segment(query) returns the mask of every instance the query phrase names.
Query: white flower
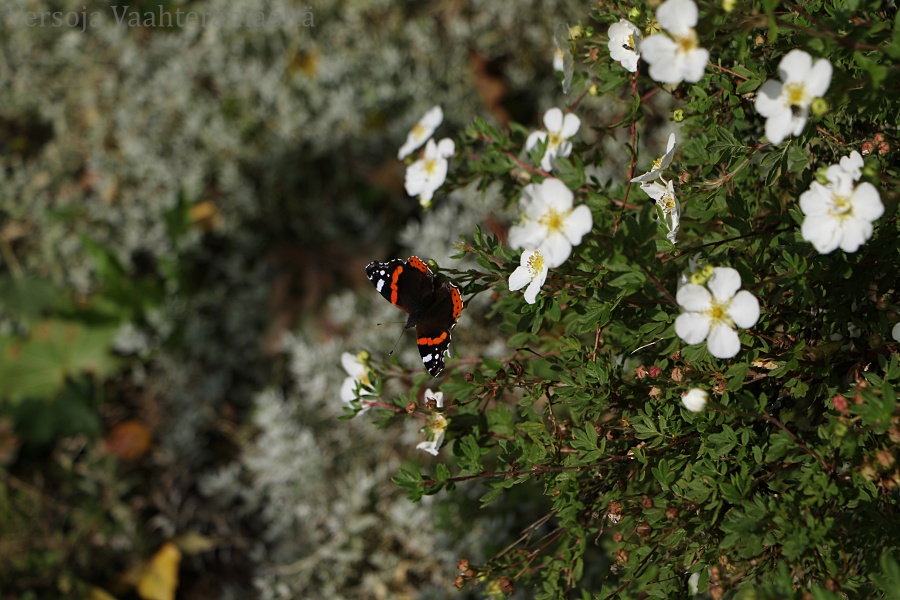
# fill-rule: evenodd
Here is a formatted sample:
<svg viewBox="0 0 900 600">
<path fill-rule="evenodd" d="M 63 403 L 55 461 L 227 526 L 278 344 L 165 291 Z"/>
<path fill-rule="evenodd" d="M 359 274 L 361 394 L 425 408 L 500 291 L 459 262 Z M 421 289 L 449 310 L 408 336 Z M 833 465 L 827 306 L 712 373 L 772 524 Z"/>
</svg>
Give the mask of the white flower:
<svg viewBox="0 0 900 600">
<path fill-rule="evenodd" d="M 576 134 L 580 127 L 580 119 L 575 115 L 571 113 L 564 115 L 559 108 L 551 108 L 545 114 L 543 120 L 547 131 L 539 131 L 531 133 L 526 140 L 525 149 L 529 151 L 536 147 L 540 141 L 546 141 L 546 148 L 541 163 L 541 168 L 548 172 L 552 170 L 554 160 L 558 157 L 568 157 L 573 146 L 568 140 Z"/>
<path fill-rule="evenodd" d="M 846 252 L 854 252 L 873 235 L 873 222 L 882 216 L 884 209 L 877 189 L 868 182 L 853 186 L 861 157 L 856 152 L 842 159 L 840 165 L 832 165 L 826 171 L 827 186 L 813 180 L 809 189 L 799 197 L 800 207 L 806 217 L 801 225 L 801 233 L 804 240 L 811 242 L 819 253 L 827 254 L 839 247 Z"/>
<path fill-rule="evenodd" d="M 689 411 L 696 412 L 701 412 L 704 410 L 708 397 L 708 393 L 702 389 L 696 388 L 692 388 L 682 395 L 682 403 Z"/>
<path fill-rule="evenodd" d="M 626 19 L 620 19 L 618 23 L 611 24 L 608 31 L 608 46 L 612 60 L 620 63 L 622 67 L 631 72 L 636 72 L 640 57 L 639 48 L 642 38 L 640 30 Z"/>
<path fill-rule="evenodd" d="M 641 184 L 641 189 L 656 201 L 657 214 L 668 230 L 667 238 L 675 245 L 680 223 L 680 205 L 675 194 L 672 181 L 660 180 L 664 183 L 654 182 Z"/>
<path fill-rule="evenodd" d="M 570 49 L 569 38 L 569 28 L 567 24 L 561 22 L 556 28 L 554 35 L 554 46 L 555 44 L 553 63 L 553 67 L 555 71 L 563 73 L 562 90 L 564 94 L 569 94 L 571 82 L 574 72 L 574 60 Z"/>
<path fill-rule="evenodd" d="M 540 250 L 547 268 L 555 268 L 563 264 L 570 256 L 572 247 L 581 243 L 582 237 L 592 229 L 592 216 L 588 206 L 582 205 L 573 208 L 573 194 L 559 179 L 549 178 L 538 184 L 529 184 L 523 190 L 523 194 L 520 204 L 523 214 L 523 220 L 509 229 L 509 243 L 513 247 L 529 250 Z"/>
<path fill-rule="evenodd" d="M 660 34 L 651 35 L 640 44 L 641 58 L 650 65 L 649 74 L 653 80 L 663 83 L 676 84 L 683 81 L 696 82 L 703 77 L 709 57 L 709 51 L 700 47 L 695 29 L 698 19 L 698 9 L 693 0 L 668 0 L 657 8 L 656 19 L 668 35 Z"/>
<path fill-rule="evenodd" d="M 440 447 L 443 441 L 448 423 L 447 419 L 441 413 L 433 413 L 429 419 L 428 425 L 424 428 L 425 434 L 431 438 L 429 440 L 419 443 L 416 448 L 437 456 Z"/>
<path fill-rule="evenodd" d="M 671 164 L 675 153 L 676 142 L 674 133 L 670 133 L 667 142 L 667 146 L 666 153 L 662 156 L 654 160 L 653 164 L 649 172 L 631 179 L 631 182 L 647 183 L 655 180 L 661 177 L 662 172 Z"/>
<path fill-rule="evenodd" d="M 349 405 L 354 400 L 360 398 L 359 391 L 362 391 L 362 396 L 371 396 L 366 392 L 361 390 L 360 386 L 365 385 L 370 385 L 369 373 L 370 371 L 365 361 L 369 357 L 365 351 L 357 355 L 345 352 L 341 356 L 341 363 L 348 376 L 343 382 L 340 391 L 340 397 L 343 402 Z M 367 410 L 369 405 L 363 404 L 363 410 Z"/>
<path fill-rule="evenodd" d="M 532 304 L 536 303 L 536 296 L 546 279 L 548 272 L 548 268 L 540 250 L 524 250 L 521 257 L 520 265 L 512 274 L 509 279 L 509 287 L 510 291 L 515 291 L 527 286 L 524 296 L 527 303 Z"/>
<path fill-rule="evenodd" d="M 443 120 L 443 113 L 440 106 L 435 106 L 426 113 L 412 128 L 409 133 L 405 142 L 398 151 L 398 159 L 402 160 L 412 152 L 418 148 L 428 140 Z"/>
<path fill-rule="evenodd" d="M 408 166 L 405 177 L 405 189 L 410 196 L 418 196 L 421 204 L 425 207 L 429 207 L 435 191 L 445 182 L 448 171 L 449 163 L 448 158 L 453 155 L 455 148 L 454 142 L 447 137 L 435 144 L 434 140 L 428 140 L 423 155 L 420 159 Z"/>
<path fill-rule="evenodd" d="M 900 323 L 898 323 L 893 326 L 891 333 L 892 336 L 895 341 L 900 342 Z"/>
<path fill-rule="evenodd" d="M 424 397 L 427 401 L 429 400 L 434 401 L 437 408 L 443 408 L 443 392 L 438 391 L 434 392 L 429 388 L 424 392 Z"/>
<path fill-rule="evenodd" d="M 730 358 L 736 355 L 740 349 L 740 341 L 734 326 L 745 328 L 752 327 L 757 322 L 760 312 L 758 300 L 749 292 L 744 290 L 738 292 L 741 285 L 740 275 L 735 269 L 716 267 L 705 286 L 693 283 L 686 284 L 678 289 L 676 300 L 683 310 L 675 322 L 675 331 L 680 338 L 689 344 L 698 344 L 706 339 L 709 352 L 715 357 L 723 359 Z"/>
<path fill-rule="evenodd" d="M 800 135 L 807 121 L 808 110 L 814 99 L 823 95 L 829 86 L 832 74 L 832 66 L 827 59 L 819 59 L 813 64 L 811 55 L 796 48 L 783 57 L 779 64 L 779 73 L 782 81 L 768 80 L 761 86 L 755 102 L 756 111 L 766 119 L 765 134 L 773 144 L 778 144 L 790 135 Z"/>
</svg>

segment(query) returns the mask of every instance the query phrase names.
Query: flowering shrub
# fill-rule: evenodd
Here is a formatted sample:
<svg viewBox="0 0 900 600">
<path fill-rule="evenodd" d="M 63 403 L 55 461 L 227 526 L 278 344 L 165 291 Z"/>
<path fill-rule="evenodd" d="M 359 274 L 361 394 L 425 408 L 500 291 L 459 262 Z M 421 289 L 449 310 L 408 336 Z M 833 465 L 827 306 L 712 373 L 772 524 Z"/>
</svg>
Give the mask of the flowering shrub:
<svg viewBox="0 0 900 600">
<path fill-rule="evenodd" d="M 485 310 L 495 318 L 487 324 L 507 345 L 499 357 L 465 353 L 465 324 L 454 330 L 461 346 L 437 382 L 371 361 L 371 383 L 351 405 L 398 419 L 426 419 L 424 449 L 436 457 L 404 469 L 395 480 L 413 499 L 481 484 L 483 511 L 524 489 L 542 489 L 548 508 L 520 526 L 522 534 L 483 558 L 461 560 L 457 586 L 480 586 L 497 598 L 523 587 L 539 598 L 684 597 L 704 592 L 714 599 L 736 592 L 766 597 L 862 598 L 900 585 L 895 512 L 900 508 L 900 422 L 894 389 L 900 379 L 898 274 L 896 120 L 900 110 L 894 72 L 900 59 L 900 23 L 895 11 L 876 3 L 808 4 L 785 11 L 775 2 L 723 3 L 669 0 L 654 9 L 644 3 L 608 5 L 569 28 L 569 44 L 547 39 L 547 60 L 576 57 L 568 106 L 547 110 L 541 134 L 515 122 L 502 129 L 480 119 L 458 134 L 445 185 L 432 198 L 436 211 L 454 190 L 472 184 L 498 186 L 521 217 L 506 230 L 461 230 L 457 258 L 476 259 L 478 268 L 457 269 L 445 261 L 443 274 L 460 286 L 470 311 Z M 662 156 L 655 124 L 663 119 L 679 127 Z M 442 408 L 421 398 L 425 384 L 444 393 Z M 393 394 L 384 386 L 398 379 L 406 384 Z"/>
</svg>

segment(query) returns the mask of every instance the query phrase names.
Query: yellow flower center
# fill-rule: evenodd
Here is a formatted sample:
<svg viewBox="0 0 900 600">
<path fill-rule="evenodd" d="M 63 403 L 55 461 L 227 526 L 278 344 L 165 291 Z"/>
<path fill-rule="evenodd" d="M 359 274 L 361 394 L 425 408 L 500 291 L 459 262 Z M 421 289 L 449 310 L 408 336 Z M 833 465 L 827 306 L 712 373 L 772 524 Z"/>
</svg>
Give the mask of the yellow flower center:
<svg viewBox="0 0 900 600">
<path fill-rule="evenodd" d="M 413 126 L 411 131 L 414 137 L 417 139 L 424 137 L 425 133 L 425 128 L 420 124 L 418 123 Z"/>
<path fill-rule="evenodd" d="M 626 44 L 625 49 L 631 50 L 633 51 L 635 47 L 635 46 L 633 38 L 633 34 L 629 34 L 627 41 L 627 46 Z"/>
<path fill-rule="evenodd" d="M 426 172 L 430 175 L 434 174 L 437 167 L 437 159 L 425 159 L 424 165 Z"/>
<path fill-rule="evenodd" d="M 544 215 L 539 222 L 548 229 L 550 233 L 558 232 L 562 230 L 564 222 L 564 215 L 551 208 Z"/>
<path fill-rule="evenodd" d="M 681 53 L 687 53 L 692 51 L 699 47 L 698 39 L 695 31 L 691 29 L 686 36 L 672 36 L 677 45 L 678 49 L 677 51 Z"/>
<path fill-rule="evenodd" d="M 852 206 L 850 197 L 835 194 L 833 195 L 834 207 L 830 212 L 834 216 L 843 218 L 851 216 L 851 212 Z"/>
<path fill-rule="evenodd" d="M 554 148 L 558 147 L 562 140 L 561 135 L 557 132 L 548 132 L 548 141 L 547 148 Z"/>
<path fill-rule="evenodd" d="M 784 89 L 784 93 L 786 93 L 788 105 L 792 107 L 802 107 L 806 102 L 806 96 L 804 84 L 795 82 L 785 85 Z"/>
<path fill-rule="evenodd" d="M 663 194 L 657 202 L 658 206 L 659 206 L 663 209 L 665 213 L 670 213 L 674 209 L 675 205 L 675 199 L 673 194 L 667 191 L 667 192 Z"/>
<path fill-rule="evenodd" d="M 543 270 L 544 266 L 544 259 L 542 255 L 539 251 L 535 251 L 528 259 L 527 263 L 527 267 L 531 275 L 532 279 L 539 273 Z"/>
<path fill-rule="evenodd" d="M 706 311 L 707 316 L 711 319 L 711 328 L 712 328 L 719 324 L 727 324 L 730 328 L 733 324 L 727 313 L 728 304 L 722 304 L 713 299 L 711 308 Z"/>
</svg>

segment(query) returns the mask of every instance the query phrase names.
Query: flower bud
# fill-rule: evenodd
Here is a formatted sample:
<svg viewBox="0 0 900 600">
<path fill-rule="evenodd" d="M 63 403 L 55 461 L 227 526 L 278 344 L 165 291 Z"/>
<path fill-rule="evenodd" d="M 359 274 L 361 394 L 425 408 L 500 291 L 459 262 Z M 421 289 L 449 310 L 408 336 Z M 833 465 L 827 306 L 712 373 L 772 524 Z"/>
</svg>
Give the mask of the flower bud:
<svg viewBox="0 0 900 600">
<path fill-rule="evenodd" d="M 828 103 L 823 98 L 819 97 L 819 98 L 814 99 L 810 106 L 810 110 L 813 115 L 817 116 L 821 116 L 827 113 L 829 109 Z"/>
</svg>

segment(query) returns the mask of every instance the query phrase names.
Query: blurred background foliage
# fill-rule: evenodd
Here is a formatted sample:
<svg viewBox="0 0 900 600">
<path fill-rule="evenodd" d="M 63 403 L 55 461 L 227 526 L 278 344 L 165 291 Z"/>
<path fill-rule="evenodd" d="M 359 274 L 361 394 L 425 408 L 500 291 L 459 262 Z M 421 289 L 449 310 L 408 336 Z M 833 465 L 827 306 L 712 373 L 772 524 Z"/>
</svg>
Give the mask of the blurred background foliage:
<svg viewBox="0 0 900 600">
<path fill-rule="evenodd" d="M 495 226 L 506 217 L 499 191 L 473 181 L 426 217 L 402 188 L 403 164 L 394 157 L 411 124 L 436 102 L 444 106 L 446 135 L 458 134 L 474 115 L 501 126 L 511 119 L 535 126 L 546 107 L 566 102 L 551 67 L 554 28 L 578 8 L 575 0 L 451 1 L 334 0 L 312 3 L 257 0 L 129 3 L 130 12 L 293 13 L 314 27 L 285 22 L 267 27 L 119 25 L 109 3 L 90 0 L 8 0 L 0 13 L 0 597 L 5 598 L 178 598 L 434 598 L 451 595 L 455 561 L 474 538 L 481 540 L 479 552 L 499 551 L 528 515 L 541 514 L 525 491 L 475 520 L 462 503 L 437 500 L 411 505 L 390 481 L 419 438 L 415 428 L 387 436 L 361 420 L 339 424 L 340 354 L 371 334 L 392 341 L 400 327 L 375 327 L 397 320 L 373 293 L 357 298 L 365 263 L 413 251 L 445 260 L 458 233 Z M 27 13 L 80 14 L 77 26 L 28 24 Z M 462 340 L 489 357 L 492 341 L 485 333 Z"/>
</svg>

